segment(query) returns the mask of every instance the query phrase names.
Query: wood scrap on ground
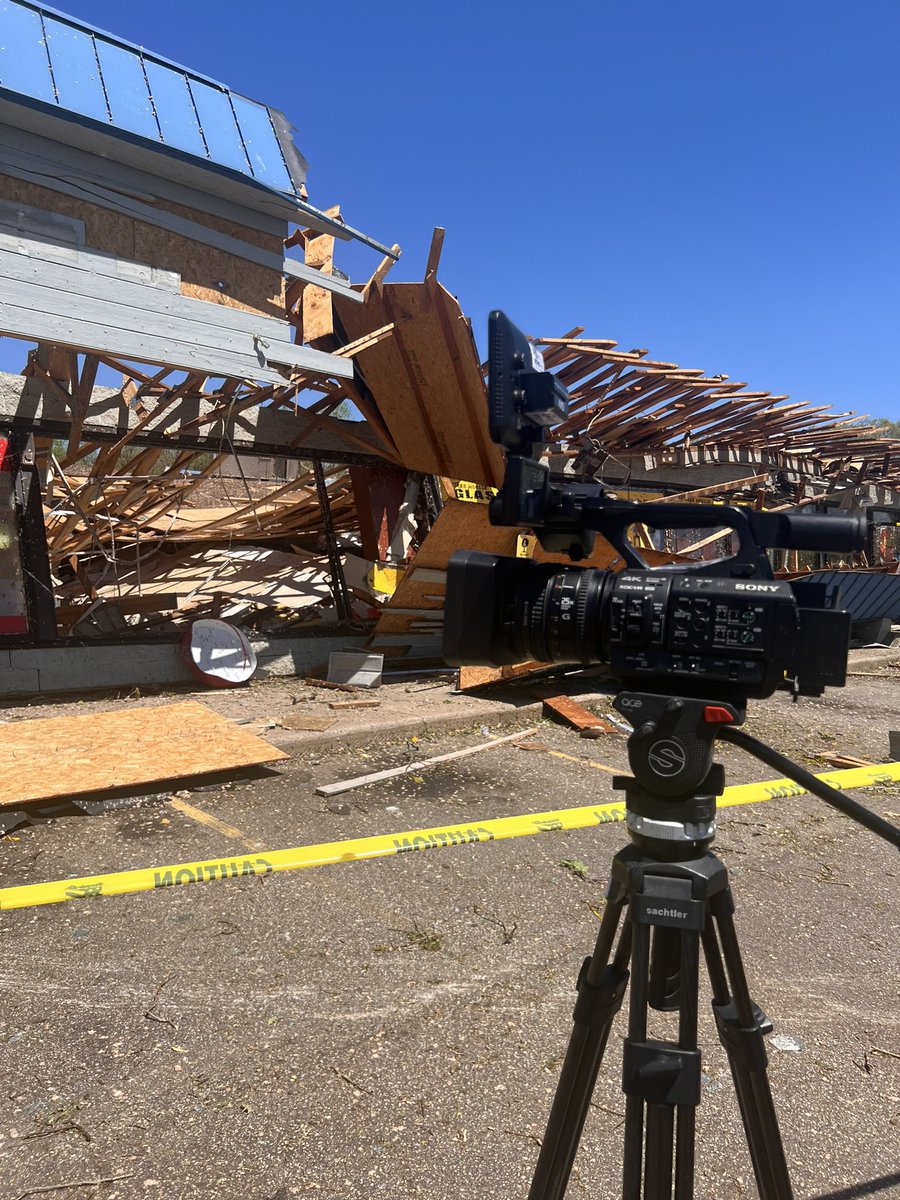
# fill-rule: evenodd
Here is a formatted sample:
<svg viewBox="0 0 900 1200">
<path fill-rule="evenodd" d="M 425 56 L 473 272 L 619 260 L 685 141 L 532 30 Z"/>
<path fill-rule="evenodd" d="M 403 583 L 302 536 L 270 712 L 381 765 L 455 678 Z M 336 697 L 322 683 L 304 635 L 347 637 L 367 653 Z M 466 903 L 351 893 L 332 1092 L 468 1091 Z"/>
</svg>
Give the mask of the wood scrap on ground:
<svg viewBox="0 0 900 1200">
<path fill-rule="evenodd" d="M 618 732 L 615 726 L 591 712 L 567 695 L 559 694 L 555 686 L 551 684 L 535 686 L 531 690 L 534 695 L 543 701 L 544 709 L 561 718 L 568 724 L 577 730 L 582 737 L 589 737 Z"/>
<path fill-rule="evenodd" d="M 331 701 L 328 705 L 330 709 L 335 710 L 364 709 L 377 708 L 381 705 L 381 700 L 365 699 L 341 701 Z"/>
<path fill-rule="evenodd" d="M 0 806 L 131 787 L 243 768 L 284 760 L 288 755 L 200 703 L 191 701 L 155 707 L 146 707 L 79 716 L 13 722 L 0 727 Z"/>
<path fill-rule="evenodd" d="M 323 732 L 331 728 L 337 723 L 337 719 L 296 713 L 298 714 L 289 714 L 279 719 L 279 723 L 283 729 L 298 731 L 310 731 Z"/>
<path fill-rule="evenodd" d="M 876 765 L 871 760 L 867 760 L 853 756 L 838 753 L 826 752 L 818 752 L 815 757 L 822 760 L 830 765 L 840 768 L 850 768 L 870 766 Z"/>
<path fill-rule="evenodd" d="M 317 787 L 316 794 L 324 796 L 331 796 L 371 784 L 411 773 L 445 762 L 477 754 L 504 745 L 518 742 L 522 739 L 533 736 L 539 730 L 535 727 L 530 729 L 469 748 L 458 750 L 417 762 L 409 763 L 401 767 L 391 768 L 350 779 Z"/>
<path fill-rule="evenodd" d="M 356 686 L 348 684 L 342 684 L 322 679 L 318 679 L 311 677 L 305 677 L 303 681 L 307 686 L 324 689 L 335 690 L 347 693 L 357 693 L 363 690 Z"/>
</svg>

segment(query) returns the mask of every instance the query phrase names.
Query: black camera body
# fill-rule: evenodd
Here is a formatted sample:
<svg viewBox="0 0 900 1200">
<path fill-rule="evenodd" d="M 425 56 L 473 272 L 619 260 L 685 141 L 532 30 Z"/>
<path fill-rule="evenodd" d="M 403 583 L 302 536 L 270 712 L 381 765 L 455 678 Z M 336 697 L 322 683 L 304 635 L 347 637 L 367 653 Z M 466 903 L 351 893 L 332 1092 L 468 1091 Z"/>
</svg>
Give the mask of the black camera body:
<svg viewBox="0 0 900 1200">
<path fill-rule="evenodd" d="M 865 525 L 862 517 L 773 513 L 720 505 L 636 504 L 611 498 L 599 484 L 553 483 L 548 466 L 534 457 L 548 426 L 565 419 L 565 390 L 542 363 L 523 334 L 499 311 L 489 317 L 489 424 L 492 437 L 508 451 L 504 485 L 489 507 L 492 524 L 533 529 L 543 550 L 580 562 L 591 553 L 598 532 L 617 550 L 625 569 L 618 571 L 556 564 L 461 550 L 449 559 L 443 655 L 451 665 L 505 665 L 531 660 L 550 663 L 605 664 L 620 687 L 684 696 L 765 698 L 781 687 L 808 696 L 845 683 L 850 616 L 838 609 L 836 593 L 805 594 L 802 608 L 788 582 L 775 581 L 766 549 L 852 550 L 864 545 Z M 696 528 L 731 531 L 738 544 L 733 553 L 716 560 L 652 568 L 627 534 L 635 526 L 657 529 Z"/>
<path fill-rule="evenodd" d="M 568 567 L 464 550 L 451 556 L 443 653 L 450 664 L 508 665 L 530 660 L 552 663 L 605 664 L 622 687 L 712 697 L 765 698 L 791 678 L 800 694 L 819 695 L 826 686 L 844 686 L 850 615 L 836 610 L 800 608 L 788 582 L 728 579 L 659 570 L 614 572 L 590 568 Z"/>
</svg>

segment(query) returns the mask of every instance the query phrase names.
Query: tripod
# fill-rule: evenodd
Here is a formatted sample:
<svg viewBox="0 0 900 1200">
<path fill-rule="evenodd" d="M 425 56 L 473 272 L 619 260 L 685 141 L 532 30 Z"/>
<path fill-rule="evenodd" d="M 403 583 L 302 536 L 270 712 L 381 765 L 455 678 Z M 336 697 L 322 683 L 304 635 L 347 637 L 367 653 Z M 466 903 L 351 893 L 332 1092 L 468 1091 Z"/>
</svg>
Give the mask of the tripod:
<svg viewBox="0 0 900 1200">
<path fill-rule="evenodd" d="M 699 966 L 702 947 L 719 1037 L 727 1056 L 761 1200 L 794 1200 L 767 1072 L 765 1037 L 773 1025 L 750 997 L 733 920 L 734 905 L 725 865 L 707 849 L 715 834 L 715 799 L 724 786 L 724 771 L 711 760 L 715 736 L 742 746 L 900 848 L 900 831 L 739 729 L 745 712 L 735 704 L 625 692 L 613 704 L 636 724 L 629 741 L 629 761 L 635 777 L 616 777 L 612 785 L 625 793 L 627 827 L 633 843 L 613 857 L 605 909 L 593 954 L 585 961 L 578 979 L 574 1023 L 528 1200 L 563 1200 L 612 1024 L 630 983 L 628 1031 L 624 1044 L 622 1087 L 626 1097 L 622 1200 L 689 1200 L 693 1195 L 696 1108 L 701 1092 L 700 1052 L 697 1045 Z M 648 1039 L 648 1008 L 679 1013 L 677 1042 Z"/>
</svg>

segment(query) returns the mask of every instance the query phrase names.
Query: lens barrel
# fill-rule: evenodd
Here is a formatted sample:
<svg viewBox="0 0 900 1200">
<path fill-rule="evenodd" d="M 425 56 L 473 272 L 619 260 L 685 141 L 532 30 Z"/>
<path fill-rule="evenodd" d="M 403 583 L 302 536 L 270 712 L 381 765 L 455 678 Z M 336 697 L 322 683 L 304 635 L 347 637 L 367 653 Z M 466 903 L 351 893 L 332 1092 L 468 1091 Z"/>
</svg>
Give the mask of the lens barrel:
<svg viewBox="0 0 900 1200">
<path fill-rule="evenodd" d="M 592 568 L 573 568 L 546 571 L 527 580 L 527 585 L 519 588 L 514 598 L 518 646 L 524 657 L 543 662 L 594 664 L 607 661 L 602 642 L 608 625 L 607 614 L 608 600 L 615 578 L 613 573 Z"/>
</svg>

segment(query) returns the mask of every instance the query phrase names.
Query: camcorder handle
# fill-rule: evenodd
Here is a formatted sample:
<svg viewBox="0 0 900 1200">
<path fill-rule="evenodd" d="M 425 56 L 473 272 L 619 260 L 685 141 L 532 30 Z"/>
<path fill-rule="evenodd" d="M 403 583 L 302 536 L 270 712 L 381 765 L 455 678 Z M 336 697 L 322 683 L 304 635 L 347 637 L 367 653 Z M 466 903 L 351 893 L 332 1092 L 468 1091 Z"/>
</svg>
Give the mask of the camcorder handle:
<svg viewBox="0 0 900 1200">
<path fill-rule="evenodd" d="M 827 515 L 790 512 L 768 513 L 731 505 L 696 504 L 636 503 L 607 496 L 599 484 L 571 483 L 562 488 L 551 483 L 547 464 L 518 455 L 509 455 L 502 489 L 490 504 L 490 520 L 493 525 L 532 527 L 541 545 L 548 551 L 567 554 L 576 562 L 589 556 L 598 532 L 614 547 L 629 569 L 651 570 L 642 552 L 626 536 L 630 527 L 642 524 L 658 529 L 722 529 L 724 536 L 733 531 L 739 544 L 734 552 L 718 560 L 667 564 L 653 570 L 736 578 L 773 578 L 772 566 L 764 549 L 778 548 L 815 551 L 860 550 L 865 547 L 866 519 L 860 514 Z"/>
<path fill-rule="evenodd" d="M 628 566 L 647 570 L 650 566 L 626 536 L 627 529 L 638 523 L 658 529 L 722 529 L 724 537 L 730 530 L 737 535 L 738 545 L 735 552 L 719 560 L 670 564 L 652 569 L 687 574 L 702 573 L 709 576 L 773 578 L 772 565 L 765 552 L 766 548 L 817 550 L 827 551 L 839 546 L 848 551 L 864 549 L 866 534 L 866 519 L 860 514 L 833 516 L 821 514 L 765 513 L 735 506 L 652 503 L 632 505 L 627 502 L 609 500 L 606 505 L 585 505 L 583 515 L 588 527 L 606 538 L 622 556 Z M 621 503 L 627 505 L 621 512 L 610 506 Z"/>
<path fill-rule="evenodd" d="M 629 527 L 642 524 L 658 529 L 721 529 L 725 537 L 730 530 L 737 535 L 738 545 L 734 553 L 718 561 L 682 562 L 652 568 L 657 571 L 668 571 L 686 574 L 699 573 L 709 576 L 772 578 L 772 567 L 765 548 L 832 550 L 838 544 L 848 551 L 861 549 L 865 546 L 866 529 L 865 518 L 860 515 L 833 516 L 786 513 L 762 513 L 736 506 L 650 503 L 637 504 L 609 499 L 586 503 L 582 510 L 582 519 L 586 528 L 602 535 L 621 555 L 630 568 L 651 569 L 646 560 L 625 535 Z"/>
</svg>

